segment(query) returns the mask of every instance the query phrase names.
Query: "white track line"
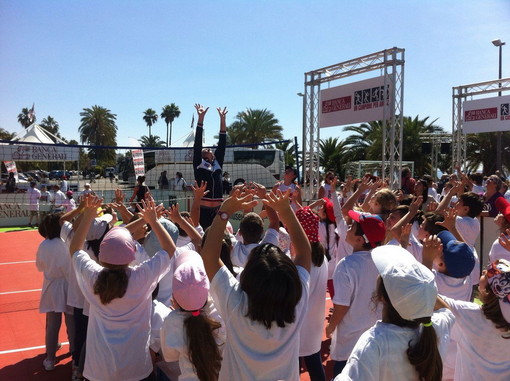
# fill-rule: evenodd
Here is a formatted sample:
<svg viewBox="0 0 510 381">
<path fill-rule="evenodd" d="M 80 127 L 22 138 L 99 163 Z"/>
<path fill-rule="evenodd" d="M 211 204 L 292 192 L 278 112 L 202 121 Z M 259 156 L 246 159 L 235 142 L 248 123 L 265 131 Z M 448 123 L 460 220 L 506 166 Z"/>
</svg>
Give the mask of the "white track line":
<svg viewBox="0 0 510 381">
<path fill-rule="evenodd" d="M 10 350 L 0 351 L 0 355 L 5 354 L 20 352 L 33 350 L 40 349 L 45 349 L 45 346 L 44 345 L 40 346 L 31 347 L 16 349 Z M 62 342 L 61 344 L 62 346 L 70 344 L 67 342 Z"/>
<path fill-rule="evenodd" d="M 20 293 L 37 292 L 41 291 L 43 289 L 34 289 L 30 290 L 15 291 L 5 292 L 1 292 L 0 295 L 15 294 Z"/>
<path fill-rule="evenodd" d="M 0 263 L 0 265 L 5 265 L 20 264 L 31 263 L 35 263 L 35 260 L 28 260 L 30 261 L 26 261 L 12 262 Z"/>
</svg>

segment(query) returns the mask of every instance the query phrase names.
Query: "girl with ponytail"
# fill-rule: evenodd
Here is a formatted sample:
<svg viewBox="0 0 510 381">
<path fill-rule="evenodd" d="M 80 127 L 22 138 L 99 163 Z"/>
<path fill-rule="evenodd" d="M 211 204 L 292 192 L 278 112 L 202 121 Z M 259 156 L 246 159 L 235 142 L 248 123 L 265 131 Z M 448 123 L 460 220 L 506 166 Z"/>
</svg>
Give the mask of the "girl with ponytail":
<svg viewBox="0 0 510 381">
<path fill-rule="evenodd" d="M 374 301 L 383 305 L 382 321 L 378 322 L 361 336 L 353 350 L 343 371 L 334 380 L 397 380 L 440 381 L 442 377 L 442 365 L 441 354 L 447 347 L 450 330 L 455 320 L 452 313 L 446 308 L 434 312 L 435 305 L 439 303 L 433 273 L 420 263 L 406 250 L 397 246 L 387 245 L 376 248 L 370 253 L 379 273 L 377 288 L 374 294 Z"/>
<path fill-rule="evenodd" d="M 209 298 L 209 283 L 200 254 L 190 250 L 181 250 L 175 258 L 175 271 L 173 276 L 172 287 L 173 292 L 172 303 L 175 309 L 167 316 L 161 329 L 161 348 L 165 361 L 169 362 L 178 361 L 181 373 L 178 379 L 181 381 L 186 380 L 217 381 L 222 359 L 222 346 L 225 340 L 225 330 L 221 318 Z"/>
<path fill-rule="evenodd" d="M 135 267 L 128 266 L 135 258 L 136 246 L 131 234 L 125 227 L 114 227 L 107 232 L 99 247 L 99 263 L 95 262 L 82 248 L 88 231 L 97 214 L 98 207 L 102 205 L 102 200 L 94 196 L 86 195 L 82 220 L 71 240 L 70 249 L 71 259 L 78 283 L 86 299 L 90 304 L 90 309 L 86 342 L 87 353 L 85 358 L 84 377 L 91 380 L 136 381 L 148 379 L 153 371 L 152 359 L 149 352 L 151 308 L 151 295 L 161 277 L 168 271 L 175 248 L 173 241 L 158 219 L 164 208 L 155 205 L 152 199 L 142 201 L 143 209 L 139 207 L 140 215 L 146 223 L 150 225 L 162 248 L 154 256 Z"/>
</svg>

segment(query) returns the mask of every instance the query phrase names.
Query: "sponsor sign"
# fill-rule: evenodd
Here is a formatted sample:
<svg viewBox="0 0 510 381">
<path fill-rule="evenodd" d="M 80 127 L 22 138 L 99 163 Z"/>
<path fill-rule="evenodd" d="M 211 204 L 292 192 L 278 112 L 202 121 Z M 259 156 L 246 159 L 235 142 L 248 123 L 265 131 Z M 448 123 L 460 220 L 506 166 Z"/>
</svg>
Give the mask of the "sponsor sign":
<svg viewBox="0 0 510 381">
<path fill-rule="evenodd" d="M 382 76 L 327 89 L 320 91 L 320 127 L 327 127 L 366 122 L 383 119 L 384 106 L 388 104 L 392 93 L 389 85 L 384 86 L 384 76 Z"/>
<path fill-rule="evenodd" d="M 464 133 L 476 133 L 500 131 L 506 131 L 510 130 L 510 96 L 502 96 L 500 97 L 493 97 L 470 101 L 465 101 L 463 104 L 463 120 L 462 127 Z"/>
<path fill-rule="evenodd" d="M 49 145 L 32 145 L 14 144 L 10 145 L 0 145 L 0 160 L 9 161 L 74 161 L 79 159 L 79 147 L 73 147 Z"/>
</svg>

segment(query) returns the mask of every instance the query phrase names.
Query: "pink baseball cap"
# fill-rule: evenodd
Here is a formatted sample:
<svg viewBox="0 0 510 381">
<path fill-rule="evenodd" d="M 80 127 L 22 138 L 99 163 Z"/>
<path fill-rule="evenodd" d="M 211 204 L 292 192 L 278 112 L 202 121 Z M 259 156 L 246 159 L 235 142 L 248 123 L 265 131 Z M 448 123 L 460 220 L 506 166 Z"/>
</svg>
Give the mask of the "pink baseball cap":
<svg viewBox="0 0 510 381">
<path fill-rule="evenodd" d="M 100 245 L 99 259 L 102 262 L 115 265 L 127 265 L 135 259 L 135 253 L 136 249 L 135 242 L 132 237 L 130 232 L 125 227 L 114 227 L 106 233 L 106 234 Z"/>
<path fill-rule="evenodd" d="M 209 283 L 201 256 L 197 252 L 190 250 L 181 250 L 175 258 L 175 269 L 172 282 L 173 297 L 182 309 L 186 311 L 197 311 L 204 307 L 208 298 L 210 284 Z"/>
</svg>

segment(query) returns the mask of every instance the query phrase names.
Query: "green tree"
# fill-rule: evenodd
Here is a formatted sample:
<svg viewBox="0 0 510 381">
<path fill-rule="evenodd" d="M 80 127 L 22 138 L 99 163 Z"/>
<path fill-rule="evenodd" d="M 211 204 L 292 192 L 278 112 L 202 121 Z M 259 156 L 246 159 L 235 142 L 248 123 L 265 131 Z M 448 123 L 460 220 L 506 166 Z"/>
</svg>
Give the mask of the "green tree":
<svg viewBox="0 0 510 381">
<path fill-rule="evenodd" d="M 413 118 L 409 117 L 403 117 L 403 125 L 402 160 L 409 161 L 414 161 L 415 174 L 421 176 L 432 171 L 431 164 L 431 157 L 422 153 L 422 146 L 423 140 L 420 134 L 425 133 L 429 133 L 444 132 L 443 128 L 435 124 L 436 120 L 429 122 L 427 117 L 421 119 L 417 116 Z M 348 157 L 350 161 L 367 160 L 382 160 L 383 126 L 383 121 L 375 121 L 367 123 L 363 123 L 358 126 L 346 126 L 343 131 L 355 132 L 346 138 L 345 142 L 349 149 Z"/>
<path fill-rule="evenodd" d="M 35 115 L 32 115 L 32 121 L 30 117 L 30 112 L 29 108 L 22 108 L 22 112 L 18 115 L 17 119 L 20 124 L 26 129 L 27 128 L 36 121 L 36 119 Z"/>
<path fill-rule="evenodd" d="M 117 133 L 116 116 L 109 109 L 95 105 L 90 108 L 84 108 L 80 114 L 81 118 L 81 124 L 78 130 L 80 134 L 80 139 L 82 143 L 86 143 L 93 146 L 89 151 L 89 158 L 95 158 L 102 166 L 110 165 L 114 165 L 116 156 L 114 149 L 99 149 L 98 146 L 117 146 L 116 137 Z"/>
<path fill-rule="evenodd" d="M 148 108 L 144 113 L 143 119 L 147 125 L 149 129 L 149 138 L 151 135 L 151 128 L 153 124 L 155 124 L 158 119 L 158 115 L 154 109 Z"/>
<path fill-rule="evenodd" d="M 266 142 L 274 140 L 283 140 L 282 130 L 283 132 L 283 127 L 279 125 L 279 121 L 272 112 L 266 109 L 254 109 L 248 108 L 248 109 L 237 114 L 236 118 L 237 120 L 232 123 L 227 130 L 227 134 L 229 135 L 232 144 L 257 144 L 262 142 Z"/>
<path fill-rule="evenodd" d="M 475 172 L 481 165 L 483 168 L 483 174 L 488 176 L 496 172 L 497 133 L 480 133 L 476 134 L 467 134 L 466 150 L 467 172 Z M 510 132 L 503 132 L 501 145 L 502 147 L 502 166 L 510 170 Z"/>
<path fill-rule="evenodd" d="M 171 146 L 172 126 L 173 121 L 180 116 L 181 111 L 180 113 L 179 107 L 174 103 L 169 104 L 171 105 L 167 105 L 162 108 L 162 111 L 160 115 L 163 120 L 164 118 L 167 128 L 167 132 L 166 143 L 167 147 Z"/>
<path fill-rule="evenodd" d="M 348 151 L 346 140 L 341 141 L 337 138 L 330 138 L 323 140 L 322 138 L 319 143 L 319 161 L 324 173 L 330 170 L 334 171 L 342 180 L 345 176 L 345 164 L 347 163 L 349 156 L 347 155 Z"/>
<path fill-rule="evenodd" d="M 49 116 L 48 116 L 42 120 L 40 124 L 40 126 L 52 134 L 60 138 L 61 138 L 59 131 L 59 124 L 53 117 Z"/>
<path fill-rule="evenodd" d="M 159 136 L 153 135 L 151 136 L 141 136 L 141 138 L 137 141 L 139 141 L 142 147 L 165 147 L 165 142 L 161 140 Z"/>
<path fill-rule="evenodd" d="M 293 141 L 289 140 L 284 142 L 275 144 L 275 148 L 280 150 L 283 151 L 284 157 L 284 161 L 286 166 L 291 166 L 295 167 L 296 165 L 296 146 L 291 142 Z M 302 157 L 301 152 L 298 152 L 298 159 L 300 163 L 301 165 L 302 163 Z"/>
<path fill-rule="evenodd" d="M 11 133 L 6 130 L 2 128 L 0 128 L 0 140 L 15 140 L 16 135 L 15 133 Z"/>
</svg>

